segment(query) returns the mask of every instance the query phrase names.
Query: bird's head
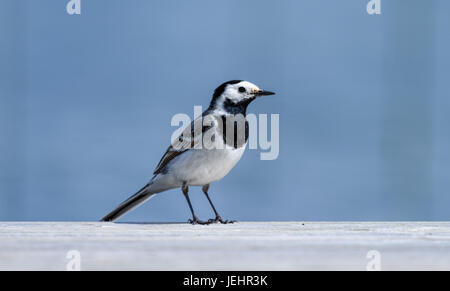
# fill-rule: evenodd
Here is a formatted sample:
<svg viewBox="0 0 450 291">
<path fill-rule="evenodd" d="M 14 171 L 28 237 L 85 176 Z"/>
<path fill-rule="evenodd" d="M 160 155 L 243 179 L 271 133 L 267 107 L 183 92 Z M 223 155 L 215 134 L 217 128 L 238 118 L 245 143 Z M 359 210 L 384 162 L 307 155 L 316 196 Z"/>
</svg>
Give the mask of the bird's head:
<svg viewBox="0 0 450 291">
<path fill-rule="evenodd" d="M 249 82 L 245 81 L 237 80 L 233 80 L 224 83 L 217 88 L 214 92 L 210 107 L 213 110 L 224 111 L 224 113 L 238 114 L 240 113 L 245 115 L 247 106 L 254 100 L 258 97 L 266 95 L 272 95 L 276 93 L 268 91 L 261 90 L 258 86 Z"/>
</svg>

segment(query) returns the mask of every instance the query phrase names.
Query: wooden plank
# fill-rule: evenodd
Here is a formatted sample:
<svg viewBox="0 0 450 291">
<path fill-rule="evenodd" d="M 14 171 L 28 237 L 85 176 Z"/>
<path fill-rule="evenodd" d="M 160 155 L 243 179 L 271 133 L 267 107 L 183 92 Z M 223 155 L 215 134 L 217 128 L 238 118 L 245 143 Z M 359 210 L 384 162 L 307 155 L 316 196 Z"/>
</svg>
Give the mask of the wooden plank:
<svg viewBox="0 0 450 291">
<path fill-rule="evenodd" d="M 73 267 L 80 266 L 81 270 L 366 270 L 368 265 L 383 270 L 450 270 L 450 222 L 241 222 L 230 225 L 214 225 L 204 226 L 181 223 L 152 224 L 80 222 L 0 222 L 0 270 L 66 270 L 67 266 Z M 67 254 L 80 254 L 80 265 L 74 264 L 76 258 Z M 367 255 L 379 255 L 379 259 Z"/>
</svg>

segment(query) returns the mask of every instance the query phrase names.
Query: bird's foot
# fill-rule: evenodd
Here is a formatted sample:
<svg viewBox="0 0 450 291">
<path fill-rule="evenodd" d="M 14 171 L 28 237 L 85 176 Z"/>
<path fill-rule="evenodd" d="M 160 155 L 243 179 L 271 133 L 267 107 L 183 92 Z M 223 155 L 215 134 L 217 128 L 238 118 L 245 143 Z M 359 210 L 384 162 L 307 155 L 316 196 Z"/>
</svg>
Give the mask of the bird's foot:
<svg viewBox="0 0 450 291">
<path fill-rule="evenodd" d="M 193 219 L 189 219 L 188 222 L 189 223 L 193 225 L 199 224 L 200 225 L 207 225 L 211 223 L 208 219 L 208 221 L 204 221 L 200 220 L 197 216 L 194 216 Z"/>
<path fill-rule="evenodd" d="M 214 219 L 209 219 L 208 222 L 211 223 L 216 223 L 227 224 L 231 224 L 237 222 L 234 220 L 223 220 L 220 216 L 216 216 L 216 218 Z"/>
</svg>

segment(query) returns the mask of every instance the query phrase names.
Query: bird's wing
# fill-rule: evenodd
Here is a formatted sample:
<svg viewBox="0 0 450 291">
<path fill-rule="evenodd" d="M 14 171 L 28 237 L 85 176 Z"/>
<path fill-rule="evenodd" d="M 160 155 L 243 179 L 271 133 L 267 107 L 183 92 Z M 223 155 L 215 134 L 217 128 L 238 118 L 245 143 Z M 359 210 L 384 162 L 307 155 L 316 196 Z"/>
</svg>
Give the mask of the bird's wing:
<svg viewBox="0 0 450 291">
<path fill-rule="evenodd" d="M 216 125 L 217 121 L 213 115 L 205 115 L 197 118 L 191 122 L 190 126 L 186 127 L 180 135 L 172 143 L 168 148 L 158 164 L 154 172 L 155 175 L 161 173 L 169 162 L 176 157 L 181 154 L 191 149 L 195 149 L 202 145 L 202 137 L 205 132 L 212 127 Z"/>
</svg>

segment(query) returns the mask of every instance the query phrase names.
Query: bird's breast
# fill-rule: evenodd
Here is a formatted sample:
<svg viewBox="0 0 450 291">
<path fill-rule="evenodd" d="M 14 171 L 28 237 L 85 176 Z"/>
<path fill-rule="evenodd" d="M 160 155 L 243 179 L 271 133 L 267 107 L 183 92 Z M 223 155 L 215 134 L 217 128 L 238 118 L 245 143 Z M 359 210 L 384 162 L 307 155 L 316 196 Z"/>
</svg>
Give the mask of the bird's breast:
<svg viewBox="0 0 450 291">
<path fill-rule="evenodd" d="M 177 180 L 188 182 L 189 185 L 205 185 L 215 181 L 219 180 L 229 173 L 229 172 L 237 163 L 241 158 L 245 150 L 246 144 L 238 148 L 228 147 L 222 149 L 193 149 L 186 152 L 177 157 L 173 162 L 169 170 L 170 174 L 175 176 Z"/>
<path fill-rule="evenodd" d="M 247 143 L 249 135 L 249 126 L 247 121 L 244 115 L 223 115 L 220 117 L 222 121 L 218 123 L 217 130 L 218 135 L 221 135 L 223 141 L 227 146 L 234 147 L 235 149 L 239 148 L 243 146 Z"/>
</svg>

